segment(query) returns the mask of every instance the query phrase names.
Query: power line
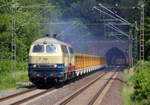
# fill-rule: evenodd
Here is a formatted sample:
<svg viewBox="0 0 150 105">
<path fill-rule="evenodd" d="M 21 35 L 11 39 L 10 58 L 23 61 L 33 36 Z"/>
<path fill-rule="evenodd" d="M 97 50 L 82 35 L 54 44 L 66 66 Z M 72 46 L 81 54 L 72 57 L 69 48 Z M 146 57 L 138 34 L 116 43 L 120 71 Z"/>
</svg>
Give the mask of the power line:
<svg viewBox="0 0 150 105">
<path fill-rule="evenodd" d="M 129 22 L 118 15 L 116 14 L 112 11 L 106 7 L 101 4 L 99 4 L 102 8 L 106 10 L 106 11 L 102 10 L 95 6 L 92 8 L 98 10 L 99 12 L 104 14 L 120 22 L 125 24 L 126 23 L 128 25 L 133 25 L 130 23 Z M 107 10 L 109 12 L 106 12 Z"/>
<path fill-rule="evenodd" d="M 116 31 L 129 38 L 129 35 L 124 32 L 112 24 L 110 23 L 109 23 L 105 25 L 109 26 Z"/>
<path fill-rule="evenodd" d="M 97 7 L 95 6 L 92 8 L 100 12 L 100 13 L 104 13 L 103 14 L 108 16 L 116 20 L 118 20 L 116 21 L 116 23 L 114 21 L 113 24 L 115 23 L 116 25 L 118 24 L 117 22 L 118 21 L 119 23 L 120 21 L 119 25 L 120 23 L 126 25 L 133 26 L 133 25 L 123 18 L 112 11 L 106 7 L 101 4 L 98 5 L 101 7 Z M 129 35 L 124 32 L 118 28 L 114 26 L 110 23 L 106 25 L 108 26 L 114 30 L 120 33 L 125 36 L 129 39 L 129 44 L 128 42 L 129 48 L 128 47 L 129 51 L 128 50 L 129 54 L 129 64 L 131 67 L 133 63 L 131 62 L 133 62 L 132 55 L 132 43 L 131 32 L 129 32 Z M 117 37 L 119 36 L 113 35 Z M 130 42 L 131 40 L 131 44 Z M 100 9 L 101 8 L 103 9 Z"/>
<path fill-rule="evenodd" d="M 99 2 L 99 6 L 103 8 L 111 13 L 121 20 L 129 25 L 130 25 L 132 24 L 127 21 L 128 20 L 123 19 L 123 18 L 112 11 L 100 3 Z"/>
</svg>

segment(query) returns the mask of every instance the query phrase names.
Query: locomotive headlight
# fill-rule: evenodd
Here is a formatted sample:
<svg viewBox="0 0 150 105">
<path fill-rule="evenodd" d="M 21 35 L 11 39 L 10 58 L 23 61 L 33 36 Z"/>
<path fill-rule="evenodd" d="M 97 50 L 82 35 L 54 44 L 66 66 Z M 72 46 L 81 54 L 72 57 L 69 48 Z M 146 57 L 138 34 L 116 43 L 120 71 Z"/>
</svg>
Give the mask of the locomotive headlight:
<svg viewBox="0 0 150 105">
<path fill-rule="evenodd" d="M 57 65 L 54 65 L 54 68 L 57 68 Z"/>
<path fill-rule="evenodd" d="M 33 66 L 34 68 L 38 66 L 34 64 Z"/>
<path fill-rule="evenodd" d="M 51 68 L 57 68 L 57 64 L 53 65 L 50 65 Z"/>
</svg>

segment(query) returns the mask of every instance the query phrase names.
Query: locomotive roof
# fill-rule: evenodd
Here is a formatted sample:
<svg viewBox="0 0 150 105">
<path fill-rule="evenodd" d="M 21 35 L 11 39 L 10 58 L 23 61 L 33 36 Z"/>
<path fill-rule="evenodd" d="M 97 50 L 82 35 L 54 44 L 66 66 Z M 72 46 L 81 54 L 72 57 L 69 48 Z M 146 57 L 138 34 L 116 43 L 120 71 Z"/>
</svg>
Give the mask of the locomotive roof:
<svg viewBox="0 0 150 105">
<path fill-rule="evenodd" d="M 41 38 L 33 42 L 33 44 L 44 44 L 42 43 L 51 44 L 59 44 L 69 46 L 71 47 L 71 45 L 67 43 L 60 41 L 54 38 L 44 37 L 45 38 Z"/>
</svg>

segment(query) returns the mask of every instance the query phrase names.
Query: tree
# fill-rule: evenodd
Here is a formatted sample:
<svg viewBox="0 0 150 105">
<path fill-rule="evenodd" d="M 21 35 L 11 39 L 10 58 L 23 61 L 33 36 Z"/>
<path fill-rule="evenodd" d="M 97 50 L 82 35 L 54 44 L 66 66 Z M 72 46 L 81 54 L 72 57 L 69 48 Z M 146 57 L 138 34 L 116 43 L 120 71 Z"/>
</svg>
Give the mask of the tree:
<svg viewBox="0 0 150 105">
<path fill-rule="evenodd" d="M 149 10 L 150 8 L 150 1 L 148 0 L 146 0 L 145 3 L 145 58 L 146 60 L 150 60 L 150 14 Z"/>
<path fill-rule="evenodd" d="M 145 58 L 148 60 L 150 60 L 150 17 L 149 17 L 145 19 Z"/>
<path fill-rule="evenodd" d="M 12 32 L 14 30 L 16 34 L 15 33 L 17 48 L 17 59 L 23 61 L 27 59 L 27 57 L 30 45 L 34 40 L 42 36 L 43 36 L 44 30 L 44 25 L 39 23 L 45 23 L 51 21 L 53 21 L 59 14 L 57 10 L 56 6 L 52 5 L 48 0 L 10 0 L 4 1 L 6 0 L 0 0 L 1 4 L 0 5 L 0 19 L 2 20 L 0 23 L 0 48 L 1 46 L 0 54 L 0 58 L 5 59 L 10 59 L 11 52 L 11 48 Z M 15 17 L 15 27 L 13 30 L 12 25 L 12 21 L 14 21 L 12 17 Z M 15 13 L 12 13 L 12 9 L 13 9 Z M 12 8 L 12 4 L 16 6 L 15 7 L 13 6 Z M 42 6 L 46 4 L 48 6 Z M 41 4 L 41 8 L 40 6 Z"/>
</svg>

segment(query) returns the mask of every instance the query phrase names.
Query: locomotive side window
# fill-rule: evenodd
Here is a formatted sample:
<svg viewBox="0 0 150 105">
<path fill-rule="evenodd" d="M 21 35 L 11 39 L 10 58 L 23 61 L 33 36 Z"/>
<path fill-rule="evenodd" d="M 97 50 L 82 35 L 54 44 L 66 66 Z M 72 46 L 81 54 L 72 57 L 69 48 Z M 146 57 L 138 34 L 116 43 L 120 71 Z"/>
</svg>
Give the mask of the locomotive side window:
<svg viewBox="0 0 150 105">
<path fill-rule="evenodd" d="M 33 48 L 33 52 L 37 53 L 44 52 L 44 45 L 35 45 Z"/>
<path fill-rule="evenodd" d="M 56 53 L 57 51 L 56 47 L 53 45 L 47 45 L 46 48 L 46 52 L 51 53 Z"/>
<path fill-rule="evenodd" d="M 69 51 L 71 54 L 74 53 L 73 49 L 70 47 L 69 46 Z"/>
<path fill-rule="evenodd" d="M 67 47 L 62 45 L 62 49 L 63 53 L 68 53 Z"/>
</svg>

